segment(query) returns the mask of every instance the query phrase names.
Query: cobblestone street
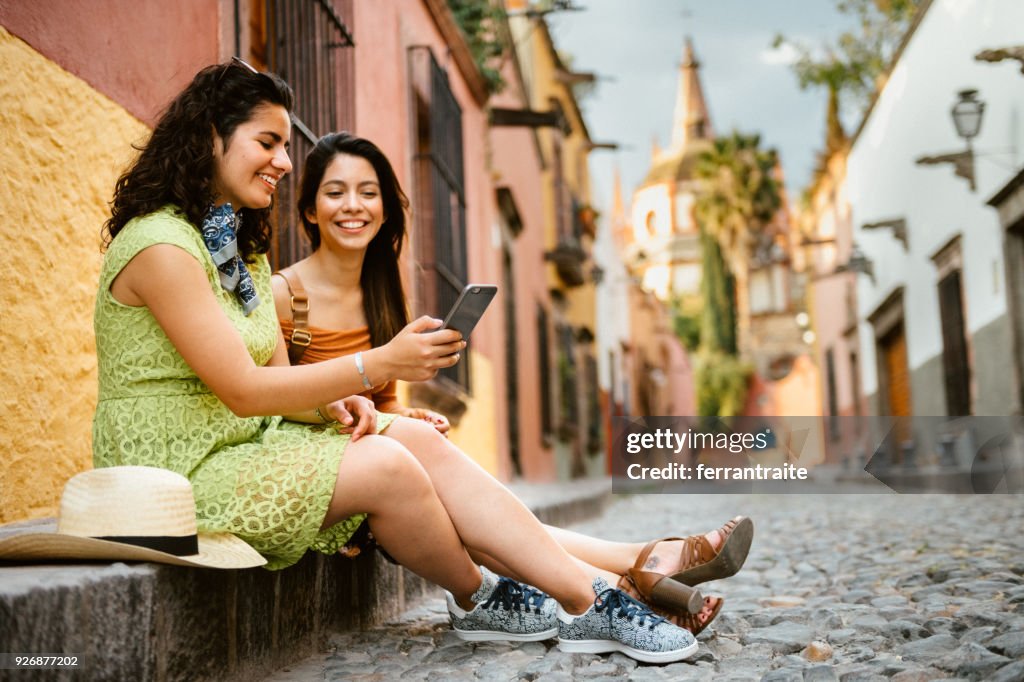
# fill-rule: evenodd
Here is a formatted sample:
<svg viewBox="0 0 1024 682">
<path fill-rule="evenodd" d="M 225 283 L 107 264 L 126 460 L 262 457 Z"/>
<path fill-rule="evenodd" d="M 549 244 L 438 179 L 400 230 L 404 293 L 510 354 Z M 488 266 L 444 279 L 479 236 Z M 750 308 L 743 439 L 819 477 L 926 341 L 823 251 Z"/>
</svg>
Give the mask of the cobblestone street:
<svg viewBox="0 0 1024 682">
<path fill-rule="evenodd" d="M 560 653 L 554 641 L 521 645 L 463 643 L 451 634 L 441 595 L 395 622 L 370 631 L 334 634 L 325 651 L 266 679 L 282 682 L 305 680 L 610 680 L 841 680 L 845 682 L 890 679 L 906 682 L 946 678 L 1006 681 L 1024 679 L 1024 500 L 1021 496 L 883 495 L 691 496 L 648 495 L 617 498 L 600 519 L 576 526 L 577 530 L 622 541 L 705 532 L 738 513 L 752 516 L 757 524 L 754 545 L 744 569 L 735 578 L 705 585 L 705 594 L 723 594 L 728 600 L 716 623 L 699 637 L 700 651 L 687 661 L 665 666 L 640 665 L 621 655 L 599 656 Z"/>
</svg>

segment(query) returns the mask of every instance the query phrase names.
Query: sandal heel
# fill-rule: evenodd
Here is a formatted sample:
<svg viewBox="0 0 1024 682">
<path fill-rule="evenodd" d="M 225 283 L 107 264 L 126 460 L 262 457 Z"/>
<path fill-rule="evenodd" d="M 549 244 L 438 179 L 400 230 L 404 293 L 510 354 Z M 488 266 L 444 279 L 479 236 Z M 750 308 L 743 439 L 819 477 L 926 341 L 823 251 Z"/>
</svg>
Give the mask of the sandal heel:
<svg viewBox="0 0 1024 682">
<path fill-rule="evenodd" d="M 666 609 L 683 610 L 692 614 L 699 613 L 703 607 L 704 597 L 698 589 L 670 579 L 662 579 L 653 586 L 649 593 L 651 603 Z"/>
<path fill-rule="evenodd" d="M 671 575 L 671 579 L 685 585 L 694 585 L 713 580 L 727 578 L 736 574 L 744 564 L 752 543 L 754 528 L 751 518 L 744 517 L 736 525 L 715 557 L 706 563 L 694 567 Z"/>
</svg>

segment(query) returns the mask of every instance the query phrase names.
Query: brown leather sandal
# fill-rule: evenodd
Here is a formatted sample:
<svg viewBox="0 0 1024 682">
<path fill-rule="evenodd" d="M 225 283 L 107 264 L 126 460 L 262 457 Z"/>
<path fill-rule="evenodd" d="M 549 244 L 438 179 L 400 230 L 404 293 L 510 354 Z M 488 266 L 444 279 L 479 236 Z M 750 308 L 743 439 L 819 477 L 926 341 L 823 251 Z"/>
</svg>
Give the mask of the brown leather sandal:
<svg viewBox="0 0 1024 682">
<path fill-rule="evenodd" d="M 623 579 L 628 579 L 633 588 L 641 595 L 640 600 L 652 606 L 656 605 L 664 608 L 683 611 L 694 614 L 699 612 L 703 607 L 704 598 L 697 588 L 678 582 L 663 574 L 632 568 Z M 642 565 L 641 560 L 646 562 L 647 556 L 642 552 L 637 565 Z M 649 548 L 645 548 L 645 552 L 649 553 Z"/>
<path fill-rule="evenodd" d="M 700 622 L 699 613 L 703 607 L 705 599 L 701 599 L 695 613 L 687 609 L 666 608 L 651 603 L 643 597 L 640 591 L 628 576 L 623 576 L 616 586 L 635 599 L 645 603 L 658 615 L 663 617 L 670 622 L 690 632 L 695 636 L 704 630 L 717 616 L 721 611 L 724 604 L 724 597 L 707 597 L 707 599 L 715 599 L 715 604 L 711 613 L 704 622 Z"/>
<path fill-rule="evenodd" d="M 638 556 L 633 568 L 628 571 L 628 576 L 645 601 L 670 609 L 685 609 L 691 614 L 699 613 L 703 605 L 703 598 L 692 586 L 708 581 L 732 576 L 741 568 L 749 552 L 753 536 L 753 522 L 747 517 L 735 517 L 718 530 L 722 538 L 722 544 L 718 552 L 702 534 L 685 538 L 665 538 L 648 543 Z M 645 565 L 655 546 L 660 542 L 677 540 L 684 542 L 681 554 L 681 569 L 670 575 L 645 570 Z"/>
</svg>

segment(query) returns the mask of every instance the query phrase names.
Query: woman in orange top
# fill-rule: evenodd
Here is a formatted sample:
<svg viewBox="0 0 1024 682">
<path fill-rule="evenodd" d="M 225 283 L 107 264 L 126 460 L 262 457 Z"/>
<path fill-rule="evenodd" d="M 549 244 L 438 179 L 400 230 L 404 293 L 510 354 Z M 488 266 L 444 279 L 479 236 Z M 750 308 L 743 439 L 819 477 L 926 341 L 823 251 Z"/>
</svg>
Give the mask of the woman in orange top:
<svg viewBox="0 0 1024 682">
<path fill-rule="evenodd" d="M 299 215 L 315 252 L 273 279 L 276 306 L 287 343 L 293 341 L 295 313 L 308 317 L 309 343 L 299 363 L 317 362 L 383 345 L 408 323 L 408 315 L 398 262 L 405 236 L 408 202 L 385 155 L 371 141 L 336 132 L 323 137 L 306 158 L 298 203 Z M 393 412 L 413 419 L 397 419 L 383 434 L 404 444 L 423 465 L 473 558 L 500 574 L 513 577 L 522 575 L 522 567 L 499 562 L 472 543 L 475 527 L 517 529 L 524 538 L 541 536 L 565 549 L 592 573 L 605 575 L 614 584 L 649 603 L 661 603 L 658 613 L 696 634 L 719 613 L 723 600 L 713 596 L 702 601 L 698 592 L 681 586 L 734 575 L 745 559 L 752 537 L 752 522 L 740 516 L 706 535 L 665 539 L 647 544 L 610 542 L 542 525 L 505 487 L 441 435 L 449 430 L 447 419 L 434 412 L 400 405 L 392 382 L 363 392 L 366 401 L 356 414 L 337 403 L 327 406 L 328 415 L 341 421 L 354 436 L 373 432 L 374 411 Z M 308 298 L 308 306 L 292 304 L 297 282 Z M 672 590 L 681 589 L 686 596 L 667 597 Z M 302 343 L 307 339 L 300 333 L 294 337 Z M 365 368 L 372 380 L 373 367 Z"/>
</svg>

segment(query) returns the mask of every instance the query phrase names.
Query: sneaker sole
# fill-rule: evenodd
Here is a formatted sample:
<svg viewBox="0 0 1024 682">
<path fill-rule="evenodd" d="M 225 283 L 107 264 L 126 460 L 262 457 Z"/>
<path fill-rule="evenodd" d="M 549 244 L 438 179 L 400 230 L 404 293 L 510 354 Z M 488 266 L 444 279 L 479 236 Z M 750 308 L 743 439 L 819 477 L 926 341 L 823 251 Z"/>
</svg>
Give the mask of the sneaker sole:
<svg viewBox="0 0 1024 682">
<path fill-rule="evenodd" d="M 501 631 L 488 631 L 484 630 L 472 631 L 453 629 L 454 634 L 460 639 L 464 641 L 473 641 L 477 642 L 498 641 L 528 642 L 541 641 L 557 637 L 558 633 L 557 626 L 547 630 L 535 633 L 524 633 L 520 634 Z"/>
<path fill-rule="evenodd" d="M 652 652 L 640 650 L 619 642 L 610 640 L 568 640 L 558 639 L 558 649 L 568 653 L 586 653 L 597 654 L 617 652 L 624 654 L 638 661 L 648 663 L 668 663 L 683 660 L 693 655 L 699 649 L 696 641 L 686 648 L 663 652 Z"/>
</svg>

